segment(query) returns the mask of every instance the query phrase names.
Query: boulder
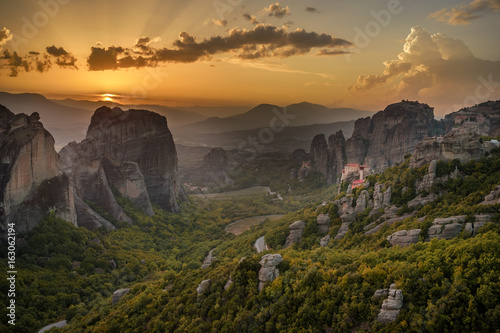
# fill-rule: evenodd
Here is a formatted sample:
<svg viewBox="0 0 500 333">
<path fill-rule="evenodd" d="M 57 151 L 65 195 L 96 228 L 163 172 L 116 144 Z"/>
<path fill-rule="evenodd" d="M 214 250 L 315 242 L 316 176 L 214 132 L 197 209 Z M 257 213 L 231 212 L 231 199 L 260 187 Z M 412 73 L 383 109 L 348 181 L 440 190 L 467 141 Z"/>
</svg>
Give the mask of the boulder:
<svg viewBox="0 0 500 333">
<path fill-rule="evenodd" d="M 393 246 L 398 245 L 402 247 L 407 246 L 418 243 L 421 229 L 414 229 L 410 230 L 404 230 L 398 231 L 388 236 L 387 239 L 390 243 Z"/>
<path fill-rule="evenodd" d="M 130 290 L 130 288 L 123 288 L 125 289 L 120 289 L 115 291 L 112 296 L 112 305 L 116 305 L 124 295 L 128 293 Z"/>
<path fill-rule="evenodd" d="M 402 290 L 396 289 L 396 285 L 392 284 L 389 289 L 389 294 L 388 298 L 383 301 L 382 307 L 378 315 L 377 320 L 384 323 L 387 323 L 395 321 L 400 312 L 400 310 L 403 304 L 403 297 Z"/>
<path fill-rule="evenodd" d="M 211 250 L 210 250 L 204 261 L 201 266 L 201 269 L 204 269 L 209 267 L 217 258 L 216 257 L 212 255 L 212 253 L 215 249 L 215 248 Z"/>
<path fill-rule="evenodd" d="M 329 214 L 320 214 L 319 216 L 318 214 L 317 221 L 318 229 L 323 233 L 328 233 L 330 226 L 330 219 Z"/>
<path fill-rule="evenodd" d="M 285 248 L 289 247 L 296 243 L 298 243 L 301 241 L 304 228 L 305 228 L 305 222 L 301 220 L 300 220 L 293 223 L 289 226 L 290 231 L 289 235 L 286 240 Z"/>
<path fill-rule="evenodd" d="M 284 260 L 280 254 L 265 254 L 258 263 L 261 265 L 261 269 L 259 271 L 259 292 L 263 290 L 264 287 L 267 282 L 274 281 L 279 275 L 279 271 L 276 267 Z"/>
<path fill-rule="evenodd" d="M 196 291 L 198 295 L 199 296 L 203 294 L 208 291 L 211 285 L 211 280 L 207 279 L 208 280 L 203 280 L 198 286 L 196 289 Z"/>
<path fill-rule="evenodd" d="M 320 246 L 322 247 L 326 247 L 328 244 L 331 238 L 330 235 L 326 235 L 325 237 L 321 238 L 320 242 Z"/>
</svg>

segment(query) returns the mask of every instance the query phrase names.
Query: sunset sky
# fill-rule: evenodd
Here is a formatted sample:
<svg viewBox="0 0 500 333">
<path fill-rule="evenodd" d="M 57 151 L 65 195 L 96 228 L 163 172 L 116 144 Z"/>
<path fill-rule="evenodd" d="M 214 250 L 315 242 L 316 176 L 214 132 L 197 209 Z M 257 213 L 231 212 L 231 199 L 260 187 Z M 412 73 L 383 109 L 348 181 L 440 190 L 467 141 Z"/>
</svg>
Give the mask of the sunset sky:
<svg viewBox="0 0 500 333">
<path fill-rule="evenodd" d="M 305 101 L 336 107 L 353 107 L 375 110 L 402 99 L 419 100 L 435 107 L 438 115 L 488 99 L 500 99 L 500 0 L 433 1 L 429 0 L 393 0 L 333 1 L 303 0 L 274 2 L 257 0 L 193 0 L 189 1 L 159 0 L 132 1 L 126 0 L 0 0 L 0 91 L 40 93 L 53 98 L 99 99 L 107 98 L 124 103 L 154 103 L 170 105 L 252 105 L 267 103 L 282 105 Z"/>
</svg>

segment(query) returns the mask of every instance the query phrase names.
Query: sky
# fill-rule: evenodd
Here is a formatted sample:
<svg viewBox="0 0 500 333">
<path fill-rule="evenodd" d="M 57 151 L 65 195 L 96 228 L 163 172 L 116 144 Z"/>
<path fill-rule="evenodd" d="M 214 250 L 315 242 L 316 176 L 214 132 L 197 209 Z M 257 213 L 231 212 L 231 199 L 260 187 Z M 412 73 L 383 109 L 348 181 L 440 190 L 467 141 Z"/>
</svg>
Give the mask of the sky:
<svg viewBox="0 0 500 333">
<path fill-rule="evenodd" d="M 262 103 L 284 105 L 305 101 L 333 107 L 352 107 L 376 111 L 402 99 L 418 100 L 434 107 L 437 116 L 487 100 L 500 99 L 500 0 L 433 1 L 429 0 L 295 0 L 278 2 L 255 0 L 148 0 L 140 1 L 118 0 L 0 0 L 0 91 L 41 93 L 50 98 L 103 99 L 125 103 L 151 103 L 175 106 L 200 105 L 256 105 Z"/>
</svg>

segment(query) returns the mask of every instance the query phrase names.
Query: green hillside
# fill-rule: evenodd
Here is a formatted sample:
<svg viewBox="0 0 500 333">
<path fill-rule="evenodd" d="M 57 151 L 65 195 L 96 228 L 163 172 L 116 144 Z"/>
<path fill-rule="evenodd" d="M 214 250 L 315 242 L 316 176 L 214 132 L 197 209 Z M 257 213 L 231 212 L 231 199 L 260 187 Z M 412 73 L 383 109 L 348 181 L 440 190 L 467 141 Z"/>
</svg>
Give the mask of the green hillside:
<svg viewBox="0 0 500 333">
<path fill-rule="evenodd" d="M 1 332 L 30 332 L 65 318 L 69 324 L 60 332 L 402 332 L 494 332 L 500 329 L 500 204 L 482 204 L 485 198 L 500 182 L 500 151 L 496 148 L 488 157 L 462 164 L 456 160 L 437 164 L 436 176 L 442 177 L 458 170 L 458 176 L 434 183 L 430 189 L 418 192 L 415 182 L 423 179 L 428 167 L 409 169 L 409 160 L 378 175 L 369 176 L 369 187 L 353 190 L 354 202 L 364 189 L 373 195 L 375 183 L 392 188 L 392 204 L 397 205 L 397 216 L 409 216 L 366 237 L 365 227 L 383 223 L 382 213 L 370 215 L 368 210 L 359 214 L 343 239 L 333 241 L 342 223 L 334 201 L 346 196 L 347 187 L 317 187 L 315 178 L 304 184 L 295 183 L 297 189 L 283 195 L 284 201 L 262 195 L 215 200 L 192 199 L 192 203 L 182 203 L 182 214 L 170 214 L 155 206 L 155 216 L 147 217 L 123 198 L 117 198 L 135 225 L 117 225 L 117 229 L 89 231 L 51 217 L 26 236 L 17 254 L 18 267 L 16 305 L 17 321 L 14 330 L 2 321 Z M 489 214 L 491 220 L 473 234 L 463 231 L 451 240 L 428 239 L 433 219 L 465 215 L 465 222 L 471 222 L 480 214 Z M 376 320 L 384 298 L 373 297 L 376 290 L 387 288 L 394 282 L 404 298 L 400 314 L 394 322 L 382 323 Z M 225 233 L 224 228 L 228 224 L 242 218 L 270 214 L 286 214 L 283 218 L 256 226 L 238 236 Z M 267 253 L 280 253 L 284 260 L 278 266 L 279 276 L 258 292 L 260 260 Z M 420 229 L 418 243 L 403 247 L 391 245 L 386 238 L 399 230 Z M 305 223 L 301 242 L 284 249 L 290 223 L 302 219 Z M 328 213 L 331 221 L 329 232 L 331 239 L 326 247 L 320 247 L 321 234 L 316 222 L 318 214 Z M 263 235 L 271 250 L 256 254 L 253 244 Z M 411 207 L 408 203 L 418 196 L 424 197 L 434 193 L 435 200 Z M 121 288 L 131 288 L 114 306 L 111 300 L 113 292 Z M 210 249 L 217 258 L 207 269 L 199 268 Z M 210 287 L 199 295 L 196 290 L 200 281 L 211 280 Z M 2 302 L 6 303 L 8 286 L 6 279 L 0 283 Z M 230 276 L 233 283 L 225 289 Z M 299 185 L 310 192 L 302 192 Z"/>
</svg>

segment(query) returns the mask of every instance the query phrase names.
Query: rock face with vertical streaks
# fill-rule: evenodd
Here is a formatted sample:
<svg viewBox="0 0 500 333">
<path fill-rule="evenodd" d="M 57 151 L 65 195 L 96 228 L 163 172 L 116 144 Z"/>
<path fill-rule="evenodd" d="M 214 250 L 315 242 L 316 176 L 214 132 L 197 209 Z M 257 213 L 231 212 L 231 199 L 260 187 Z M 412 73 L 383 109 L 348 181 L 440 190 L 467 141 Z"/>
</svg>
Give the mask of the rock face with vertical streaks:
<svg viewBox="0 0 500 333">
<path fill-rule="evenodd" d="M 124 111 L 118 108 L 111 109 L 107 107 L 101 107 L 93 114 L 86 138 L 94 142 L 100 155 L 110 155 L 118 164 L 130 161 L 137 163 L 143 175 L 150 201 L 157 204 L 167 211 L 179 212 L 177 201 L 179 186 L 177 178 L 177 157 L 175 145 L 165 117 L 150 111 L 142 110 L 132 110 Z"/>
<path fill-rule="evenodd" d="M 76 215 L 74 207 L 71 184 L 67 176 L 62 173 L 60 159 L 54 148 L 54 140 L 51 134 L 45 130 L 38 114 L 34 113 L 29 116 L 22 114 L 15 115 L 8 109 L 0 105 L 0 231 L 4 237 L 8 223 L 16 223 L 16 232 L 20 233 L 32 230 L 50 211 L 54 211 L 56 216 L 76 224 Z"/>
</svg>

